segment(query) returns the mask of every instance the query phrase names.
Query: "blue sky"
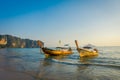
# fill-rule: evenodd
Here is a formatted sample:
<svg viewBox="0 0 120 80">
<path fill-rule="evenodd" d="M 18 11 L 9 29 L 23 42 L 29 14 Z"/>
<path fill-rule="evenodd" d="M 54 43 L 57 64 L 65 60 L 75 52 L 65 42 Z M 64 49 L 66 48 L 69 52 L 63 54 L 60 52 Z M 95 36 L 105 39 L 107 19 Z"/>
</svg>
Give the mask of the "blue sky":
<svg viewBox="0 0 120 80">
<path fill-rule="evenodd" d="M 74 40 L 78 40 L 80 45 L 82 45 L 90 43 L 99 46 L 120 46 L 120 1 L 118 0 L 0 0 L 0 34 L 9 34 L 15 36 L 17 36 L 23 38 L 27 38 L 35 40 L 40 40 L 44 41 L 46 46 L 56 46 L 58 45 L 58 41 L 61 40 L 63 44 L 68 43 L 72 46 L 75 46 Z"/>
</svg>

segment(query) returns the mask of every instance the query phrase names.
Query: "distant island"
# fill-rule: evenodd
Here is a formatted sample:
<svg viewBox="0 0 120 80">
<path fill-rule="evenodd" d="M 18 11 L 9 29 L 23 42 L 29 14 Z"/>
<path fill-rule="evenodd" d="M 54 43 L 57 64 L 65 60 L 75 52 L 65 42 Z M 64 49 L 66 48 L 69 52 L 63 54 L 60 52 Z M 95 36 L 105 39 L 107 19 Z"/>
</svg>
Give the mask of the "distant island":
<svg viewBox="0 0 120 80">
<path fill-rule="evenodd" d="M 38 48 L 39 46 L 37 44 L 37 40 L 23 39 L 20 38 L 15 36 L 9 35 L 0 35 L 0 48 Z M 41 42 L 42 42 L 42 41 L 41 40 Z"/>
</svg>

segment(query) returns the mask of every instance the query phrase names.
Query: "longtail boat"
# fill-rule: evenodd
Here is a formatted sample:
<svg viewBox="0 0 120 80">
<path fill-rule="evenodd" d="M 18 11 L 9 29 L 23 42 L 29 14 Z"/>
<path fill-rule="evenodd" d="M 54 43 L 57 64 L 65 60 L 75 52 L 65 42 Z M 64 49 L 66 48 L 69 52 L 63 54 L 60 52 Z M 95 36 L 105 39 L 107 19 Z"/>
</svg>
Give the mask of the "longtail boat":
<svg viewBox="0 0 120 80">
<path fill-rule="evenodd" d="M 79 48 L 77 40 L 75 40 L 75 45 L 76 43 L 77 50 L 81 58 L 82 57 L 86 57 L 97 56 L 98 54 L 98 50 L 96 48 L 88 47 L 87 46 L 82 48 Z"/>
<path fill-rule="evenodd" d="M 45 47 L 44 48 L 44 44 L 38 40 L 37 42 L 44 54 L 50 56 L 48 55 L 53 56 L 66 55 L 72 54 L 73 53 L 71 47 L 68 48 L 64 47 L 57 47 L 54 49 L 52 49 Z"/>
</svg>

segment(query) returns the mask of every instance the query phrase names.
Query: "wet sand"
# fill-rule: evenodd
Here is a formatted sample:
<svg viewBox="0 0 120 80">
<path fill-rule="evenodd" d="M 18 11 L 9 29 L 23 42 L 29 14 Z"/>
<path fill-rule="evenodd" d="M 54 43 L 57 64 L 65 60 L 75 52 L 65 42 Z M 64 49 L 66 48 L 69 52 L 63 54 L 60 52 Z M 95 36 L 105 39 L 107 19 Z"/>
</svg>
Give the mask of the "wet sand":
<svg viewBox="0 0 120 80">
<path fill-rule="evenodd" d="M 34 80 L 34 78 L 29 75 L 26 74 L 21 72 L 16 71 L 14 65 L 12 66 L 11 67 L 8 63 L 7 65 L 8 61 L 9 60 L 5 59 L 7 58 L 1 55 L 0 56 L 0 79 L 3 80 Z"/>
</svg>

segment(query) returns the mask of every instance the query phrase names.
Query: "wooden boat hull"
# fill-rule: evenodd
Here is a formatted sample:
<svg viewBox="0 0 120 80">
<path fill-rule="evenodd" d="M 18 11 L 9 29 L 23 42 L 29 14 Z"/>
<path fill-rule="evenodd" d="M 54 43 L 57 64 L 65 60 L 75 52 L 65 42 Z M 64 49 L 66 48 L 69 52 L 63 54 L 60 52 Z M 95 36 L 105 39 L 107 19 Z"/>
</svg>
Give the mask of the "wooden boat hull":
<svg viewBox="0 0 120 80">
<path fill-rule="evenodd" d="M 50 55 L 51 56 L 63 55 L 67 55 L 72 54 L 72 49 L 70 47 L 66 49 L 63 47 L 56 47 L 55 51 L 54 49 L 51 49 L 44 47 L 44 43 L 38 40 L 37 42 L 43 52 L 46 56 Z"/>
<path fill-rule="evenodd" d="M 75 45 L 76 43 L 77 50 L 81 58 L 82 57 L 86 57 L 97 56 L 98 54 L 98 50 L 96 49 L 91 50 L 82 48 L 79 48 L 77 40 L 75 40 Z"/>
<path fill-rule="evenodd" d="M 67 55 L 72 54 L 72 50 L 66 50 L 68 51 L 64 50 L 66 51 L 62 50 L 54 50 L 46 48 L 42 48 L 43 53 L 47 55 L 55 56 L 62 55 Z"/>
<path fill-rule="evenodd" d="M 77 49 L 79 53 L 80 57 L 89 57 L 94 56 L 98 56 L 98 52 L 94 51 L 90 51 L 83 49 Z"/>
</svg>

